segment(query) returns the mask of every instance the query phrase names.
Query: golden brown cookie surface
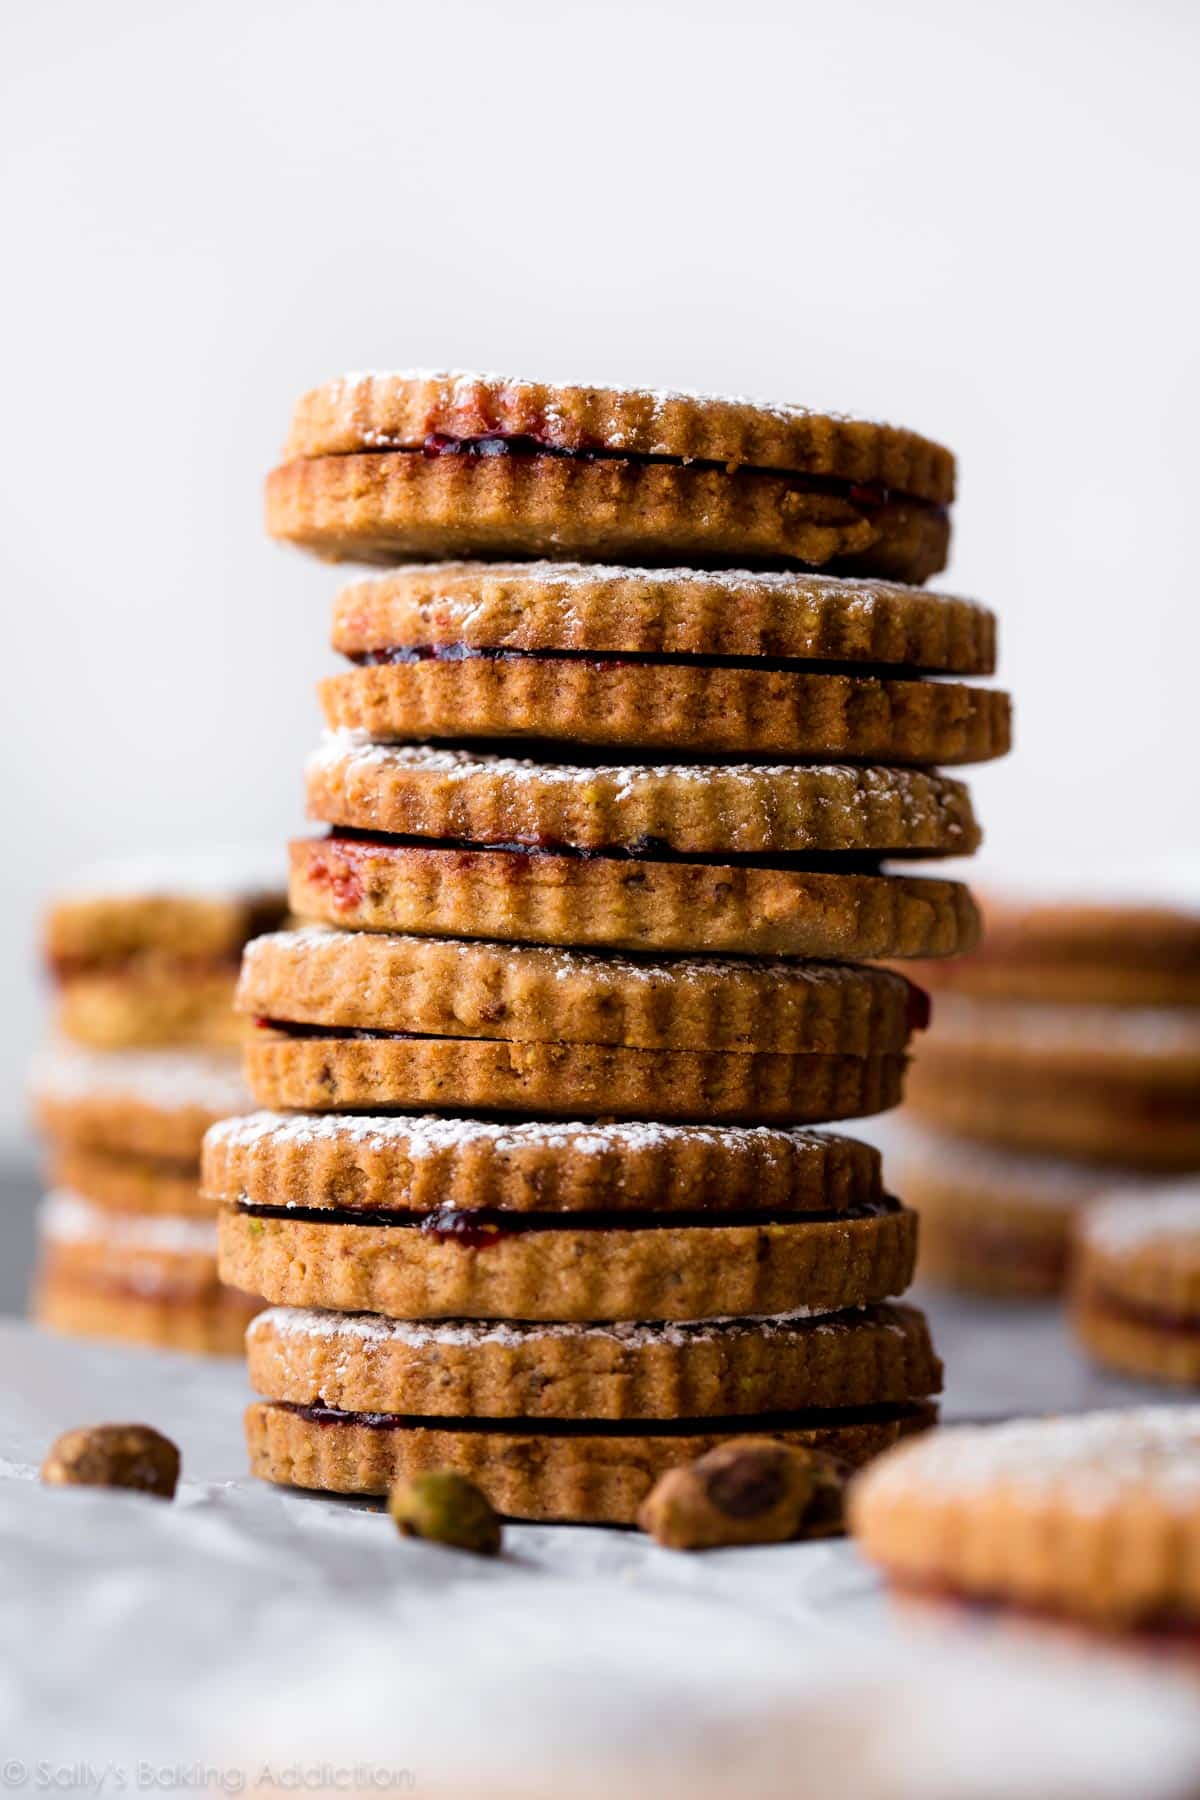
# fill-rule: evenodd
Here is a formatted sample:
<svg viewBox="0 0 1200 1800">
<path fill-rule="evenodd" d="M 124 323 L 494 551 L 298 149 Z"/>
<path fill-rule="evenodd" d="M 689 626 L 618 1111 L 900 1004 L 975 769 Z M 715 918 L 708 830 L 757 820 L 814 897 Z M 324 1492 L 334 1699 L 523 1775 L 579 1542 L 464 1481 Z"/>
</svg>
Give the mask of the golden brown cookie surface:
<svg viewBox="0 0 1200 1800">
<path fill-rule="evenodd" d="M 60 1045 L 36 1060 L 30 1087 L 38 1124 L 50 1136 L 69 1144 L 115 1153 L 179 1161 L 197 1161 L 206 1129 L 222 1117 L 247 1110 L 252 1102 L 236 1055 L 196 1051 L 92 1051 Z"/>
<path fill-rule="evenodd" d="M 1193 1385 L 1200 1382 L 1200 1183 L 1194 1180 L 1155 1187 L 1125 1183 L 1087 1210 L 1077 1223 L 1072 1301 L 1073 1322 L 1084 1345 L 1103 1363 L 1140 1377 Z"/>
<path fill-rule="evenodd" d="M 56 1272 L 42 1275 L 35 1288 L 30 1307 L 35 1321 L 51 1330 L 73 1336 L 129 1341 L 156 1349 L 242 1357 L 247 1326 L 260 1307 L 251 1297 L 221 1287 L 189 1298 L 142 1292 L 130 1287 L 104 1285 L 84 1275 L 77 1278 Z"/>
<path fill-rule="evenodd" d="M 352 660 L 401 647 L 457 647 L 487 650 L 601 652 L 611 656 L 723 657 L 860 665 L 913 673 L 990 675 L 996 666 L 995 615 L 975 601 L 887 582 L 840 579 L 805 571 L 698 570 L 536 563 L 426 563 L 346 585 L 335 600 L 332 645 Z"/>
<path fill-rule="evenodd" d="M 648 1431 L 561 1428 L 526 1431 L 480 1423 L 472 1429 L 460 1420 L 454 1428 L 379 1421 L 357 1414 L 311 1413 L 260 1401 L 247 1410 L 246 1425 L 252 1473 L 273 1482 L 334 1492 L 382 1494 L 398 1479 L 432 1469 L 457 1471 L 478 1484 L 499 1512 L 515 1518 L 632 1525 L 647 1493 L 665 1470 L 687 1462 L 746 1430 L 822 1451 L 856 1468 L 909 1433 L 925 1429 L 936 1413 L 929 1404 L 829 1413 L 809 1412 L 781 1420 L 709 1423 L 683 1422 L 670 1430 L 662 1423 Z"/>
<path fill-rule="evenodd" d="M 57 1142 L 48 1147 L 49 1185 L 54 1189 L 67 1189 L 99 1208 L 120 1213 L 141 1213 L 185 1217 L 212 1217 L 216 1205 L 201 1193 L 198 1169 L 193 1161 L 174 1161 L 116 1153 L 69 1142 Z"/>
<path fill-rule="evenodd" d="M 381 1032 L 549 1043 L 585 1043 L 710 1052 L 728 1050 L 866 1055 L 901 1054 L 924 1013 L 923 998 L 897 973 L 845 965 L 710 959 L 635 960 L 564 949 L 314 928 L 260 937 L 247 948 L 238 989 L 238 1011 L 270 1020 Z"/>
<path fill-rule="evenodd" d="M 978 939 L 978 915 L 965 885 L 934 878 L 618 856 L 577 856 L 530 850 L 440 846 L 334 832 L 325 838 L 292 842 L 292 907 L 301 916 L 352 928 L 632 950 L 806 957 L 839 960 L 946 956 L 970 949 Z"/>
<path fill-rule="evenodd" d="M 193 962 L 154 952 L 140 954 L 123 963 L 79 970 L 59 980 L 55 1024 L 60 1035 L 85 1046 L 101 1050 L 181 1046 L 232 1047 L 240 1043 L 245 1029 L 232 1010 L 237 963 Z"/>
<path fill-rule="evenodd" d="M 881 1197 L 878 1152 L 851 1138 L 799 1128 L 786 1130 L 649 1123 L 508 1122 L 463 1118 L 266 1113 L 222 1121 L 205 1139 L 203 1169 L 205 1203 L 352 1208 L 366 1215 L 392 1207 L 424 1214 L 444 1207 L 522 1212 L 689 1211 L 833 1212 Z"/>
<path fill-rule="evenodd" d="M 197 853 L 189 856 L 152 855 L 102 865 L 84 872 L 50 904 L 44 923 L 44 948 L 51 967 L 64 971 L 111 966 L 150 952 L 200 965 L 232 967 L 246 939 L 279 922 L 285 909 L 280 867 L 260 856 Z"/>
<path fill-rule="evenodd" d="M 697 1319 L 812 1309 L 828 1311 L 875 1302 L 903 1292 L 911 1279 L 916 1243 L 915 1215 L 887 1201 L 834 1214 L 774 1220 L 731 1218 L 715 1224 L 647 1218 L 624 1221 L 617 1215 L 488 1214 L 443 1210 L 416 1222 L 367 1223 L 351 1212 L 223 1208 L 220 1217 L 220 1271 L 225 1282 L 281 1305 L 381 1313 L 393 1318 L 499 1318 L 567 1321 Z"/>
<path fill-rule="evenodd" d="M 591 850 L 621 848 L 652 854 L 656 846 L 679 852 L 754 854 L 832 852 L 967 854 L 980 840 L 967 791 L 960 781 L 909 768 L 769 764 L 585 765 L 533 761 L 455 749 L 373 744 L 356 733 L 331 733 L 307 765 L 307 797 L 310 816 L 335 825 L 382 833 L 474 843 Z"/>
<path fill-rule="evenodd" d="M 699 754 L 805 757 L 918 765 L 982 762 L 1006 754 L 1011 741 L 1010 698 L 1000 690 L 862 675 L 645 661 L 636 664 L 517 652 L 454 654 L 380 660 L 324 679 L 318 689 L 328 727 L 366 731 L 374 740 L 526 739 Z"/>
<path fill-rule="evenodd" d="M 260 1315 L 247 1340 L 250 1381 L 267 1398 L 302 1406 L 318 1404 L 347 1411 L 404 1415 L 612 1420 L 728 1416 L 817 1408 L 895 1404 L 928 1397 L 940 1387 L 940 1369 L 923 1315 L 908 1306 L 882 1306 L 824 1317 L 697 1325 L 412 1323 L 365 1315 L 275 1307 Z"/>
<path fill-rule="evenodd" d="M 388 448 L 423 448 L 432 437 L 452 443 L 515 440 L 556 452 L 610 452 L 811 473 L 885 485 L 941 505 L 953 499 L 954 465 L 950 452 L 913 432 L 886 424 L 815 412 L 805 407 L 666 390 L 535 382 L 466 371 L 403 371 L 342 376 L 304 394 L 296 407 L 284 456 L 301 458 Z"/>
<path fill-rule="evenodd" d="M 851 1485 L 850 1525 L 865 1553 L 896 1580 L 985 1600 L 1032 1606 L 1106 1625 L 1194 1623 L 1200 1618 L 1200 1408 L 1176 1407 L 1134 1409 L 943 1430 L 919 1444 L 902 1446 Z"/>
<path fill-rule="evenodd" d="M 307 1111 L 419 1110 L 524 1112 L 562 1117 L 594 1116 L 746 1124 L 791 1124 L 859 1117 L 897 1105 L 902 1090 L 904 1057 L 654 1050 L 569 1043 L 530 1043 L 442 1038 L 392 1038 L 359 1032 L 340 1037 L 321 1027 L 259 1028 L 253 1033 L 246 1050 L 246 1077 L 259 1106 Z"/>
</svg>

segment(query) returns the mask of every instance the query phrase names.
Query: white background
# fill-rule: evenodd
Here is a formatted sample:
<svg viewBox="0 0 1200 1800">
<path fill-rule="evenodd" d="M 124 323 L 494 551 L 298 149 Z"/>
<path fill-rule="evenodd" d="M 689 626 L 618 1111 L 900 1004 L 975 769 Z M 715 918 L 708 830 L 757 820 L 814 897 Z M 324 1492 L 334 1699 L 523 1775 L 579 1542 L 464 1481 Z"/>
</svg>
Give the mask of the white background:
<svg viewBox="0 0 1200 1800">
<path fill-rule="evenodd" d="M 1197 87 L 1200 9 L 1182 0 L 976 6 L 954 3 L 476 0 L 211 0 L 55 1 L 5 9 L 0 27 L 4 400 L 0 440 L 0 560 L 5 625 L 2 1132 L 19 1131 L 22 1072 L 43 1011 L 33 963 L 39 899 L 82 860 L 145 847 L 284 838 L 300 821 L 300 761 L 313 740 L 333 574 L 264 540 L 259 491 L 298 391 L 347 368 L 452 364 L 536 375 L 696 386 L 883 414 L 948 442 L 962 459 L 954 559 L 943 584 L 987 599 L 1003 615 L 1003 675 L 1019 696 L 1020 755 L 976 779 L 994 863 L 1126 862 L 1196 845 L 1197 487 Z"/>
</svg>

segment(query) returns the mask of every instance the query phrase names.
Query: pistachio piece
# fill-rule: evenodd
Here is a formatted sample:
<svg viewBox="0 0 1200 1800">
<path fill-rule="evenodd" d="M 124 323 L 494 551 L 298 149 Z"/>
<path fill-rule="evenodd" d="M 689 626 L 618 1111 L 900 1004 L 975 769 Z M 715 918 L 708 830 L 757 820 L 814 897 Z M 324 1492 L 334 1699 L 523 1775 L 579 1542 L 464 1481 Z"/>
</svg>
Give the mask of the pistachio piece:
<svg viewBox="0 0 1200 1800">
<path fill-rule="evenodd" d="M 770 1439 L 746 1437 L 721 1445 L 692 1463 L 667 1472 L 644 1501 L 638 1516 L 641 1527 L 664 1546 L 679 1549 L 698 1549 L 785 1541 L 796 1536 L 824 1478 L 819 1456 Z"/>
<path fill-rule="evenodd" d="M 429 1472 L 396 1483 L 389 1494 L 388 1509 L 402 1535 L 418 1537 L 484 1555 L 496 1555 L 501 1549 L 501 1528 L 499 1519 L 485 1495 L 474 1484 L 453 1472 Z"/>
<path fill-rule="evenodd" d="M 62 1434 L 52 1445 L 42 1465 L 41 1478 L 46 1484 L 127 1488 L 169 1499 L 174 1496 L 180 1472 L 180 1452 L 173 1442 L 149 1426 L 137 1424 L 106 1424 L 72 1429 Z"/>
</svg>

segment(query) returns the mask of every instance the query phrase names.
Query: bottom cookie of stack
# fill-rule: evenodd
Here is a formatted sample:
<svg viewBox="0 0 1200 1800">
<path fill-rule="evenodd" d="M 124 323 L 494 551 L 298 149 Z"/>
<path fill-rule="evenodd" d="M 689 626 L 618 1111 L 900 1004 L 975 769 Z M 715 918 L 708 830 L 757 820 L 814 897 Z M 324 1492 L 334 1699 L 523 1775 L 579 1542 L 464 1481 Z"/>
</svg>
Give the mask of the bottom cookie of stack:
<svg viewBox="0 0 1200 1800">
<path fill-rule="evenodd" d="M 220 1282 L 215 1207 L 201 1195 L 198 1157 L 206 1127 L 246 1100 L 235 1057 L 187 1051 L 92 1052 L 65 1046 L 38 1061 L 32 1089 L 39 1120 L 49 1137 L 49 1190 L 38 1214 L 38 1265 L 29 1307 L 37 1322 L 57 1331 L 210 1354 L 241 1355 L 246 1325 L 263 1303 Z"/>
<path fill-rule="evenodd" d="M 418 1323 L 367 1315 L 275 1307 L 257 1317 L 247 1336 L 251 1382 L 267 1399 L 248 1408 L 247 1427 L 253 1473 L 275 1482 L 331 1491 L 382 1495 L 395 1480 L 430 1469 L 453 1469 L 479 1484 L 499 1512 L 524 1519 L 632 1525 L 642 1501 L 661 1474 L 733 1437 L 753 1433 L 825 1451 L 851 1470 L 932 1421 L 942 1373 L 922 1314 L 906 1306 L 879 1305 L 835 1314 L 666 1324 Z"/>
</svg>

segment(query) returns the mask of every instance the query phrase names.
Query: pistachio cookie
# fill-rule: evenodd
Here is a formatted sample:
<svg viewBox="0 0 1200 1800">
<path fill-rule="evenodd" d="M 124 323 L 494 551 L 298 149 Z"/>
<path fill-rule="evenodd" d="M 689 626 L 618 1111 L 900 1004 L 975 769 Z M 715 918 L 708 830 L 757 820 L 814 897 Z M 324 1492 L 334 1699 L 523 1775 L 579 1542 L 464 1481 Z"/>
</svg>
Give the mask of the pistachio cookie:
<svg viewBox="0 0 1200 1800">
<path fill-rule="evenodd" d="M 269 1400 L 250 1406 L 247 1423 L 254 1472 L 274 1481 L 346 1492 L 384 1492 L 397 1477 L 429 1467 L 453 1467 L 478 1482 L 497 1509 L 511 1516 L 632 1525 L 641 1502 L 661 1473 L 746 1430 L 823 1449 L 853 1465 L 931 1419 L 942 1373 L 921 1314 L 901 1306 L 827 1316 L 668 1325 L 413 1324 L 337 1313 L 271 1309 L 247 1334 L 251 1381 Z"/>
<path fill-rule="evenodd" d="M 1072 1321 L 1083 1344 L 1101 1363 L 1138 1377 L 1195 1386 L 1200 1383 L 1200 1180 L 1157 1189 L 1119 1188 L 1088 1211 L 1079 1222 L 1072 1300 Z"/>
<path fill-rule="evenodd" d="M 1193 1633 L 1200 1622 L 1200 1408 L 1164 1406 L 943 1430 L 889 1454 L 850 1485 L 850 1523 L 862 1549 L 899 1585 L 939 1595 L 1031 1608 L 1105 1627 Z"/>
<path fill-rule="evenodd" d="M 44 956 L 58 995 L 58 1028 L 65 1037 L 97 1049 L 235 1045 L 242 1034 L 230 1008 L 240 950 L 249 938 L 282 922 L 286 906 L 276 871 L 244 857 L 196 855 L 188 857 L 147 857 L 85 871 L 50 907 L 44 925 Z"/>
<path fill-rule="evenodd" d="M 217 1232 L 213 1220 L 122 1214 L 95 1205 L 62 1189 L 45 1197 L 38 1218 L 39 1264 L 31 1307 L 38 1322 L 71 1334 L 121 1338 L 165 1348 L 234 1355 L 241 1353 L 245 1328 L 262 1303 L 220 1286 L 217 1270 Z"/>
<path fill-rule="evenodd" d="M 555 386 L 466 373 L 349 376 L 305 395 L 296 411 L 283 462 L 267 480 L 267 521 L 270 532 L 334 560 L 392 563 L 451 557 L 542 557 L 714 565 L 760 560 L 821 566 L 920 582 L 945 565 L 954 474 L 950 453 L 909 431 L 786 407 L 644 390 Z"/>
<path fill-rule="evenodd" d="M 918 1276 L 942 1287 L 998 1298 L 1043 1298 L 1060 1292 L 1066 1282 L 1073 1228 L 1082 1209 L 1120 1175 L 1114 1170 L 1016 1152 L 924 1130 L 899 1118 L 872 1133 L 884 1153 L 890 1184 L 907 1199 L 921 1219 Z"/>
<path fill-rule="evenodd" d="M 374 740 L 523 738 L 684 752 L 913 764 L 970 762 L 1005 754 L 1011 742 L 1008 695 L 956 681 L 921 681 L 908 666 L 897 672 L 860 663 L 843 668 L 773 653 L 724 656 L 710 606 L 718 593 L 740 602 L 739 579 L 755 594 L 755 576 L 736 571 L 726 578 L 669 570 L 660 584 L 638 570 L 603 570 L 589 583 L 586 569 L 568 566 L 556 585 L 554 565 L 534 565 L 542 580 L 508 570 L 492 609 L 457 610 L 459 636 L 443 636 L 457 615 L 443 600 L 422 604 L 435 582 L 428 570 L 379 581 L 352 586 L 335 606 L 334 645 L 357 666 L 320 684 L 328 726 L 364 730 Z M 875 635 L 865 620 L 855 633 L 837 615 L 870 610 L 872 585 L 793 577 L 798 599 L 811 598 L 805 616 L 778 634 L 795 648 L 808 642 L 868 642 Z M 698 648 L 684 651 L 612 648 L 612 639 L 666 635 L 671 619 L 650 614 L 655 599 L 666 612 L 691 586 L 696 607 L 690 630 L 679 634 Z M 503 595 L 530 592 L 542 603 L 559 586 L 583 603 L 562 617 L 543 613 L 522 625 L 517 646 Z M 902 617 L 910 590 L 878 586 Z M 612 590 L 641 604 L 642 620 L 629 621 Z M 451 565 L 451 585 L 471 580 L 471 565 Z M 766 576 L 758 578 L 766 596 L 778 597 Z M 487 565 L 476 565 L 478 586 L 485 585 Z M 936 608 L 936 597 L 924 597 L 926 618 Z M 919 650 L 920 629 L 904 635 Z M 947 599 L 948 609 L 971 605 Z"/>
<path fill-rule="evenodd" d="M 30 1088 L 37 1120 L 43 1131 L 59 1143 L 104 1152 L 196 1164 L 207 1128 L 223 1117 L 248 1110 L 250 1098 L 236 1055 L 196 1051 L 91 1051 L 62 1044 L 35 1060 Z"/>
<path fill-rule="evenodd" d="M 607 1122 L 510 1122 L 429 1115 L 418 1117 L 260 1112 L 213 1126 L 205 1138 L 202 1185 L 206 1205 L 339 1207 L 370 1220 L 373 1213 L 398 1208 L 423 1215 L 444 1208 L 563 1213 L 834 1213 L 882 1198 L 879 1152 L 854 1139 L 801 1128 L 779 1129 Z"/>
<path fill-rule="evenodd" d="M 317 928 L 258 939 L 246 956 L 237 1005 L 260 1022 L 247 1050 L 247 1075 L 260 1104 L 311 1110 L 445 1108 L 770 1123 L 853 1117 L 896 1103 L 910 1031 L 924 1022 L 924 996 L 892 973 L 836 966 L 723 961 L 637 962 L 572 951 L 338 932 Z"/>
</svg>

